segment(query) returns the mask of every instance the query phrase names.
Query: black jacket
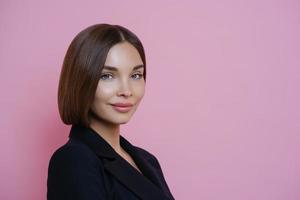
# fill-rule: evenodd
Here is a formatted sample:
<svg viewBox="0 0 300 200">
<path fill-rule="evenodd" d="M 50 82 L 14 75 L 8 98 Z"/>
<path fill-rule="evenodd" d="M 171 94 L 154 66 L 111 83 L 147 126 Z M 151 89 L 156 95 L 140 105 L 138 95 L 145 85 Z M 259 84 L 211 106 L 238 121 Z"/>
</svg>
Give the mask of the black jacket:
<svg viewBox="0 0 300 200">
<path fill-rule="evenodd" d="M 169 189 L 158 161 L 153 155 L 146 151 L 129 143 L 124 137 L 120 136 L 120 143 L 127 153 L 129 153 L 139 168 L 142 172 L 142 174 L 139 172 L 124 159 L 116 153 L 112 147 L 98 134 L 92 129 L 76 125 L 72 125 L 69 136 L 68 142 L 54 152 L 49 163 L 47 185 L 47 200 L 108 200 L 112 199 L 121 200 L 134 200 L 138 199 L 149 200 L 165 200 L 174 199 Z"/>
</svg>

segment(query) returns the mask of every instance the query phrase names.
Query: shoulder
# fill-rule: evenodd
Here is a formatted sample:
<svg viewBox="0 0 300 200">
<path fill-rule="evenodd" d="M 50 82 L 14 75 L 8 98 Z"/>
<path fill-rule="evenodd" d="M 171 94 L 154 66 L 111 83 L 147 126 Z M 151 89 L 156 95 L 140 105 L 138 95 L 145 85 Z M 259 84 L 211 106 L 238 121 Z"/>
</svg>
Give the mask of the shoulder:
<svg viewBox="0 0 300 200">
<path fill-rule="evenodd" d="M 93 153 L 89 147 L 82 143 L 76 140 L 72 139 L 70 139 L 67 143 L 55 150 L 51 158 L 51 160 L 59 159 L 63 158 L 69 160 L 76 160 L 80 158 L 83 159 L 88 159 L 94 156 Z"/>
<path fill-rule="evenodd" d="M 138 146 L 134 146 L 138 152 L 146 158 L 148 159 L 152 159 L 156 157 L 155 156 L 147 150 L 143 148 Z"/>
<path fill-rule="evenodd" d="M 143 158 L 144 159 L 148 161 L 152 166 L 160 170 L 161 170 L 161 168 L 159 162 L 157 158 L 154 154 L 143 148 L 136 146 L 135 147 L 138 152 Z"/>
<path fill-rule="evenodd" d="M 147 160 L 154 169 L 158 175 L 157 178 L 159 178 L 161 185 L 161 186 L 165 193 L 172 197 L 172 195 L 169 188 L 165 178 L 164 175 L 163 171 L 159 162 L 159 161 L 156 156 L 153 155 L 153 154 L 146 150 L 140 147 L 135 146 L 135 147 L 138 152 L 143 158 L 143 159 Z"/>
<path fill-rule="evenodd" d="M 70 139 L 67 143 L 55 150 L 51 157 L 49 162 L 48 171 L 49 175 L 53 175 L 58 176 L 62 175 L 65 176 L 69 175 L 71 176 L 75 174 L 79 171 L 89 170 L 98 168 L 100 166 L 99 163 L 100 161 L 92 150 L 85 145 L 75 140 Z"/>
<path fill-rule="evenodd" d="M 74 142 L 69 140 L 69 142 L 57 149 L 53 154 L 50 159 L 48 168 L 47 189 L 47 199 L 59 200 L 64 199 L 64 200 L 75 199 L 88 199 L 92 200 L 97 199 L 106 199 L 106 193 L 104 189 L 104 186 L 102 170 L 98 170 L 104 167 L 94 152 L 90 150 L 87 146 L 79 142 Z"/>
</svg>

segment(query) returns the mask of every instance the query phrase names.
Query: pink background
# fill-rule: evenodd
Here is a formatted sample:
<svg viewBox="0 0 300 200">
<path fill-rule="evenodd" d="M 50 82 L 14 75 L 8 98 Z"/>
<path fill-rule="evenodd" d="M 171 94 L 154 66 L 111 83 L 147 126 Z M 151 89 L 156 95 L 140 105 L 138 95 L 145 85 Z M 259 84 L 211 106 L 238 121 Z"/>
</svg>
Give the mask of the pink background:
<svg viewBox="0 0 300 200">
<path fill-rule="evenodd" d="M 296 0 L 210 0 L 177 2 L 173 1 L 117 1 L 81 1 L 67 0 L 43 1 L 35 0 L 21 1 L 2 0 L 0 4 L 0 64 L 1 114 L 0 123 L 1 141 L 0 200 L 35 200 L 46 199 L 46 185 L 48 161 L 54 150 L 66 142 L 70 127 L 63 125 L 59 118 L 56 99 L 58 82 L 62 61 L 69 43 L 80 30 L 95 23 L 108 23 L 124 25 L 135 32 L 144 43 L 148 62 L 148 71 L 146 94 L 137 112 L 129 123 L 122 127 L 122 134 L 134 144 L 145 148 L 157 156 L 161 164 L 169 185 L 176 199 L 231 200 L 300 200 L 300 111 L 299 107 L 300 63 L 300 2 Z"/>
</svg>

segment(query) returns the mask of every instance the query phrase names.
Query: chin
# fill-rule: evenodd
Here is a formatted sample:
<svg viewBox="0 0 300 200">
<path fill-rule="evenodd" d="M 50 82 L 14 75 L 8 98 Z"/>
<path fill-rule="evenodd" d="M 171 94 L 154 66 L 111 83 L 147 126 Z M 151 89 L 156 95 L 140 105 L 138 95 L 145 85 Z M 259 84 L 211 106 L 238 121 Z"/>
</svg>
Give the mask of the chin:
<svg viewBox="0 0 300 200">
<path fill-rule="evenodd" d="M 112 118 L 109 120 L 108 121 L 113 124 L 125 124 L 129 122 L 130 121 L 130 117 L 121 117 L 119 118 Z"/>
<path fill-rule="evenodd" d="M 113 124 L 116 125 L 124 124 L 128 123 L 131 117 L 132 116 L 115 116 L 117 115 L 109 116 L 105 117 L 93 114 L 93 119 L 99 123 L 105 123 L 113 125 Z"/>
<path fill-rule="evenodd" d="M 124 124 L 128 123 L 130 119 L 125 119 L 123 120 L 117 120 L 116 123 L 120 124 Z"/>
</svg>

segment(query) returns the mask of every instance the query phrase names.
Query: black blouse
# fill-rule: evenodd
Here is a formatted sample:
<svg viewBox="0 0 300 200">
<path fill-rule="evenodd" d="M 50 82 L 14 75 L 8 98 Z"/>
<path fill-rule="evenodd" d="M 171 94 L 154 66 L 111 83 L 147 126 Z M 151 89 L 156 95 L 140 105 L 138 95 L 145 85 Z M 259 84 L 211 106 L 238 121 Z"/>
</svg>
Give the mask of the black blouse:
<svg viewBox="0 0 300 200">
<path fill-rule="evenodd" d="M 162 170 L 158 161 L 154 155 L 143 149 L 132 145 L 124 137 L 120 136 L 120 144 L 125 151 L 129 153 L 142 173 L 139 172 L 123 158 L 98 134 L 92 128 L 87 128 L 77 125 L 72 125 L 69 136 L 68 142 L 54 152 L 49 163 L 47 185 L 47 200 L 108 200 L 112 199 L 123 200 L 134 200 L 138 199 L 149 200 L 170 200 L 174 199 L 165 180 Z"/>
</svg>

